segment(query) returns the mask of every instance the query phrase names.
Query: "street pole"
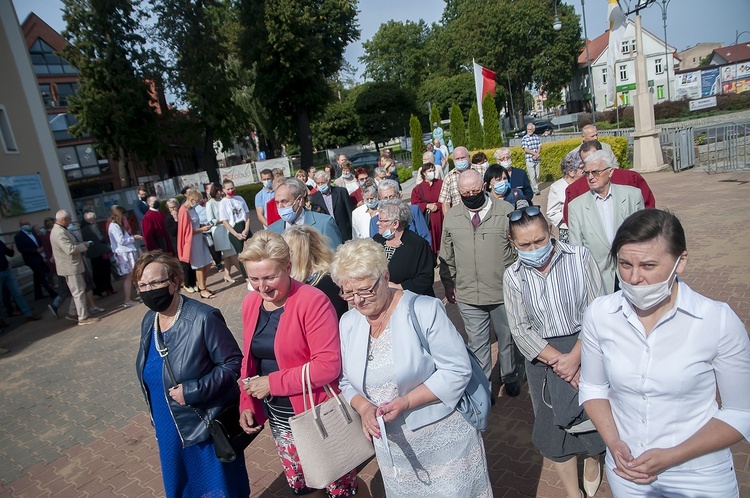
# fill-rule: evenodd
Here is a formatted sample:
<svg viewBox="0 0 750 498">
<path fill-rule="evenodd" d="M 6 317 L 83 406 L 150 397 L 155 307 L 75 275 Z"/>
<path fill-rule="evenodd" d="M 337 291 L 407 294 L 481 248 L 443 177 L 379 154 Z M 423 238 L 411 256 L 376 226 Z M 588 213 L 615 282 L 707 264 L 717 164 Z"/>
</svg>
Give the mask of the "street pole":
<svg viewBox="0 0 750 498">
<path fill-rule="evenodd" d="M 509 93 L 511 108 L 511 110 L 513 118 L 513 123 L 514 125 L 513 130 L 517 129 L 518 128 L 518 124 L 515 112 L 512 95 L 512 90 L 509 75 L 507 72 L 506 75 L 508 82 Z"/>
<path fill-rule="evenodd" d="M 750 34 L 750 31 L 745 31 L 739 32 L 739 30 L 736 30 L 736 34 L 735 41 L 734 45 L 737 45 L 739 40 L 739 38 L 742 34 L 746 34 L 746 33 Z"/>
<path fill-rule="evenodd" d="M 591 69 L 591 65 L 589 53 L 589 47 L 587 31 L 585 8 L 585 0 L 581 0 L 584 31 L 587 67 L 588 69 L 589 81 L 590 93 L 592 105 L 592 119 L 594 126 L 596 123 L 596 108 L 595 99 L 594 82 Z"/>
<path fill-rule="evenodd" d="M 667 101 L 671 100 L 671 95 L 669 79 L 669 65 L 670 57 L 668 45 L 667 40 L 667 9 L 669 4 L 671 0 L 662 0 L 662 4 L 660 6 L 662 9 L 662 15 L 664 34 L 665 58 L 666 69 L 667 89 Z"/>
</svg>

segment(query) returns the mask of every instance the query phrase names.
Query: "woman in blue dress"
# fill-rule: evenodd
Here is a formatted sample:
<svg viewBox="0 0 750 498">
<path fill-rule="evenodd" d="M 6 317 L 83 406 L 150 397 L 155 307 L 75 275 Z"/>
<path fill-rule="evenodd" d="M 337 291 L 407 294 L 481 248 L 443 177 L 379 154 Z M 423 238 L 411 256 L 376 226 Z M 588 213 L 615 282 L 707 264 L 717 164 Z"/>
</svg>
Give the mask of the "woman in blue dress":
<svg viewBox="0 0 750 498">
<path fill-rule="evenodd" d="M 132 274 L 143 301 L 149 309 L 143 320 L 140 347 L 136 362 L 137 375 L 152 418 L 158 443 L 164 484 L 167 497 L 247 498 L 250 492 L 244 459 L 240 454 L 231 464 L 218 461 L 205 420 L 212 420 L 224 407 L 239 402 L 238 381 L 242 357 L 241 351 L 219 310 L 200 302 L 182 296 L 179 292 L 183 271 L 177 258 L 159 251 L 145 253 L 136 263 Z M 178 385 L 173 386 L 165 362 L 168 359 Z M 156 340 L 159 333 L 164 342 Z"/>
</svg>

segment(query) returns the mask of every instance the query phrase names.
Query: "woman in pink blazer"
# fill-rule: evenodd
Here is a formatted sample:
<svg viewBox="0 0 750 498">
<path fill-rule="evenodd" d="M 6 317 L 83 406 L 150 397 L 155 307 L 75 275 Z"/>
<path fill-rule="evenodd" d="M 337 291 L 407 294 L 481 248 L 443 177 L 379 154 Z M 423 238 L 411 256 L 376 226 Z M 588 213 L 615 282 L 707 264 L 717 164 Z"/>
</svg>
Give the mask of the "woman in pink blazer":
<svg viewBox="0 0 750 498">
<path fill-rule="evenodd" d="M 281 235 L 266 230 L 257 232 L 247 243 L 239 258 L 248 273 L 248 280 L 255 291 L 249 293 L 243 302 L 243 334 L 244 356 L 241 373 L 244 384 L 240 401 L 240 423 L 247 433 L 251 433 L 260 429 L 252 426 L 268 421 L 288 483 L 294 495 L 305 494 L 312 492 L 306 485 L 288 420 L 304 410 L 301 381 L 302 366 L 309 362 L 315 402 L 319 404 L 327 399 L 323 387 L 328 383 L 337 390 L 341 367 L 340 343 L 336 313 L 327 296 L 320 290 L 292 279 L 289 248 Z M 356 468 L 329 485 L 325 491 L 330 496 L 353 496 L 357 491 Z"/>
</svg>

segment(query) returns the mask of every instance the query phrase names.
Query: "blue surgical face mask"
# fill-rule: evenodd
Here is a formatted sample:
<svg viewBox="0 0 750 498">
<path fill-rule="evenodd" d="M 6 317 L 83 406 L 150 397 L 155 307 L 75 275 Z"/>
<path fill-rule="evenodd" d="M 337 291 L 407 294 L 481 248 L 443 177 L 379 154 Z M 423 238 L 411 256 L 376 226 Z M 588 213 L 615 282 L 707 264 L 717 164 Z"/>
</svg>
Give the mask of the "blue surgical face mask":
<svg viewBox="0 0 750 498">
<path fill-rule="evenodd" d="M 273 180 L 265 180 L 262 182 L 264 187 L 269 190 L 272 189 L 273 184 Z"/>
<path fill-rule="evenodd" d="M 288 223 L 292 223 L 295 220 L 297 213 L 294 208 L 294 204 L 297 199 L 290 204 L 290 205 L 285 207 L 281 207 L 277 209 L 279 215 L 281 219 Z"/>
<path fill-rule="evenodd" d="M 467 160 L 458 160 L 453 162 L 457 170 L 462 171 L 468 169 L 469 165 L 469 161 Z"/>
<path fill-rule="evenodd" d="M 318 191 L 322 193 L 322 194 L 326 193 L 329 189 L 329 185 L 328 184 L 318 185 Z"/>
<path fill-rule="evenodd" d="M 382 237 L 387 240 L 393 239 L 394 235 L 395 237 L 395 232 L 392 231 L 390 227 L 383 232 Z"/>
<path fill-rule="evenodd" d="M 22 225 L 21 228 L 24 232 L 31 232 L 31 226 L 29 225 Z"/>
<path fill-rule="evenodd" d="M 543 267 L 549 260 L 553 251 L 553 246 L 551 238 L 545 246 L 529 251 L 524 251 L 518 250 L 518 255 L 523 264 L 531 267 L 538 268 Z"/>
<path fill-rule="evenodd" d="M 493 186 L 493 191 L 498 195 L 505 195 L 508 190 L 509 186 L 509 182 L 506 180 L 502 180 L 498 182 L 496 182 Z"/>
<path fill-rule="evenodd" d="M 368 202 L 365 201 L 365 205 L 370 209 L 375 209 L 378 207 L 379 203 L 379 202 L 376 198 L 374 201 Z"/>
<path fill-rule="evenodd" d="M 349 179 L 353 176 L 352 175 L 351 173 L 346 173 L 341 175 L 344 177 L 342 178 Z"/>
</svg>

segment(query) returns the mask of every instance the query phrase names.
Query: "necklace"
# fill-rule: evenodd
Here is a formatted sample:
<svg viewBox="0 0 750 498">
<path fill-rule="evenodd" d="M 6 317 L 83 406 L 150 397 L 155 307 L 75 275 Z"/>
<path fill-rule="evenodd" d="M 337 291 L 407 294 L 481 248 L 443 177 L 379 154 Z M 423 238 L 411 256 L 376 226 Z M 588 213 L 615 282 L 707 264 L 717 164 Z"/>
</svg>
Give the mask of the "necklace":
<svg viewBox="0 0 750 498">
<path fill-rule="evenodd" d="M 160 315 L 157 311 L 154 321 L 154 339 L 155 345 L 160 356 L 164 357 L 167 351 L 166 346 L 160 349 L 159 342 L 156 335 L 160 333 L 159 320 Z M 165 330 L 173 326 L 179 317 L 181 313 L 183 303 L 183 299 L 180 294 L 178 306 L 177 310 L 168 327 L 165 327 Z"/>
</svg>

